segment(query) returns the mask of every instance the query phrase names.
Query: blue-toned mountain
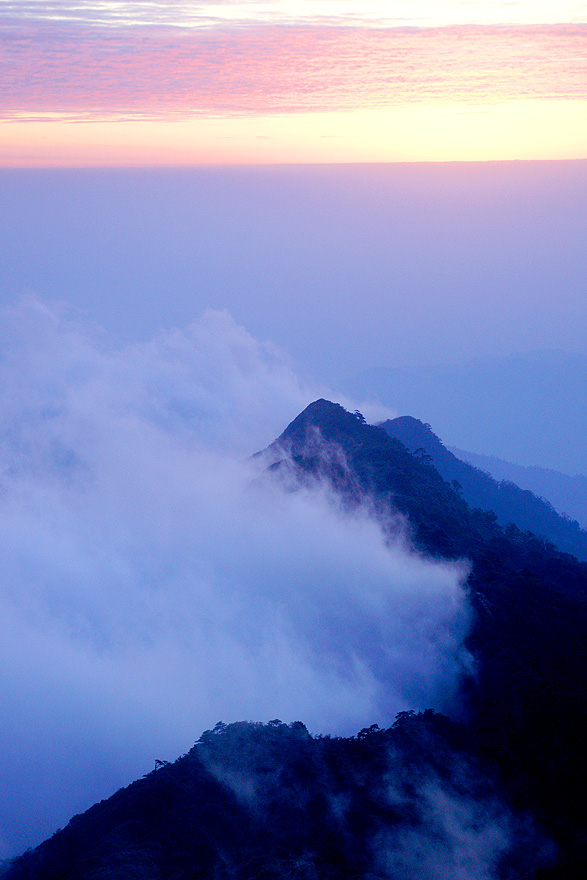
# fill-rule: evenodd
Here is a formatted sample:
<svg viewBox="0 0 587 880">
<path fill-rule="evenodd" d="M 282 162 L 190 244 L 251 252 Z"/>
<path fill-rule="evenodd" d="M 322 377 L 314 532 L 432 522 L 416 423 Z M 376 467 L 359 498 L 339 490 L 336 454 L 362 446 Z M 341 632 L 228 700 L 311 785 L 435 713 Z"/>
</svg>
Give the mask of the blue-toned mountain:
<svg viewBox="0 0 587 880">
<path fill-rule="evenodd" d="M 510 480 L 496 480 L 489 474 L 460 459 L 445 447 L 429 425 L 409 416 L 403 416 L 381 424 L 390 436 L 400 440 L 412 453 L 419 452 L 429 455 L 435 468 L 445 480 L 456 485 L 470 507 L 494 512 L 500 525 L 505 526 L 512 523 L 523 531 L 529 531 L 542 536 L 556 545 L 559 549 L 572 554 L 583 561 L 587 560 L 587 532 L 575 521 L 559 514 L 548 501 L 517 485 Z"/>
<path fill-rule="evenodd" d="M 569 474 L 535 465 L 529 466 L 519 465 L 494 456 L 484 455 L 449 446 L 448 449 L 458 458 L 491 475 L 495 480 L 512 482 L 521 488 L 529 490 L 540 498 L 546 498 L 562 516 L 577 520 L 582 529 L 587 529 L 587 477 L 582 474 Z"/>
<path fill-rule="evenodd" d="M 585 877 L 587 700 L 587 565 L 542 538 L 513 526 L 502 527 L 494 514 L 470 507 L 460 491 L 441 476 L 428 453 L 413 452 L 387 431 L 327 400 L 318 400 L 305 409 L 266 450 L 258 454 L 259 480 L 275 481 L 289 492 L 325 485 L 345 510 L 366 504 L 391 540 L 411 541 L 414 551 L 441 560 L 468 559 L 471 567 L 467 588 L 474 621 L 466 642 L 476 664 L 462 684 L 460 716 L 451 720 L 434 712 L 402 713 L 393 727 L 382 732 L 366 718 L 364 731 L 349 739 L 312 738 L 301 722 L 220 725 L 204 734 L 190 752 L 172 764 L 158 762 L 155 771 L 76 818 L 44 844 L 16 860 L 5 872 L 6 880 L 103 880 L 120 877 L 147 880 L 286 880 L 394 880 L 408 876 L 503 880 Z"/>
</svg>

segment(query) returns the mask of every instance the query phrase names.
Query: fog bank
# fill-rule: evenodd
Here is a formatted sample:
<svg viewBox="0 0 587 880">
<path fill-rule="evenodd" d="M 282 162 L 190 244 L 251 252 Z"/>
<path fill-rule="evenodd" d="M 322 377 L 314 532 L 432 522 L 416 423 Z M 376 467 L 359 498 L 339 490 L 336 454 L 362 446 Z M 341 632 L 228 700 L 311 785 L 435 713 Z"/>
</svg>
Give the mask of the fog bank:
<svg viewBox="0 0 587 880">
<path fill-rule="evenodd" d="M 470 621 L 463 584 L 467 569 L 423 559 L 400 541 L 389 547 L 366 509 L 346 515 L 323 486 L 290 494 L 264 480 L 260 485 L 248 456 L 271 441 L 306 404 L 325 390 L 304 387 L 279 349 L 257 342 L 225 312 L 209 312 L 185 329 L 158 333 L 150 342 L 118 345 L 104 333 L 32 298 L 3 313 L 0 334 L 0 552 L 4 563 L 0 589 L 1 729 L 0 857 L 38 842 L 71 816 L 153 767 L 154 759 L 172 759 L 189 748 L 200 733 L 221 719 L 302 720 L 312 732 L 353 733 L 368 724 L 389 725 L 400 709 L 445 708 L 469 659 L 460 647 Z M 367 418 L 386 417 L 386 412 L 363 410 Z"/>
</svg>

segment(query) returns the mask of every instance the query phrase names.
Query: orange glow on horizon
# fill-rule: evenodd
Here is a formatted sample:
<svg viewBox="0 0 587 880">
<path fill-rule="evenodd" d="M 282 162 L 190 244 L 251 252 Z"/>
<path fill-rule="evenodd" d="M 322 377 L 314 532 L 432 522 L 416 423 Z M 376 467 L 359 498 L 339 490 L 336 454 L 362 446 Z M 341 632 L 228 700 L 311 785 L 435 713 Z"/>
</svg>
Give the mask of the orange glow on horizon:
<svg viewBox="0 0 587 880">
<path fill-rule="evenodd" d="M 42 166 L 159 165 L 371 162 L 587 158 L 587 25 L 450 27 L 409 30 L 327 27 L 253 27 L 239 31 L 213 29 L 203 32 L 169 28 L 97 28 L 58 24 L 26 27 L 0 28 L 0 47 L 4 72 L 0 108 L 0 166 Z"/>
<path fill-rule="evenodd" d="M 83 122 L 66 124 L 57 122 L 0 123 L 0 165 L 7 167 L 158 166 L 217 164 L 280 164 L 436 161 L 482 161 L 514 159 L 587 159 L 587 101 L 541 101 L 535 100 L 478 105 L 446 104 L 417 104 L 380 110 L 263 116 L 238 118 L 202 118 L 172 122 Z"/>
</svg>

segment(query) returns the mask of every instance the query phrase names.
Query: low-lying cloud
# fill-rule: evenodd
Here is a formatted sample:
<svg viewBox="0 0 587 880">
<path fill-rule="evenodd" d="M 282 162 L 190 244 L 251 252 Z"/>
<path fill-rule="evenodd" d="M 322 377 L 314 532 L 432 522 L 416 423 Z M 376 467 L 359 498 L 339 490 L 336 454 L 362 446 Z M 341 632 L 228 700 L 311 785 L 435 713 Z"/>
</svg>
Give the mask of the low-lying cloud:
<svg viewBox="0 0 587 880">
<path fill-rule="evenodd" d="M 269 481 L 259 481 L 248 455 L 268 444 L 321 389 L 304 388 L 281 352 L 255 340 L 226 313 L 210 312 L 184 330 L 162 332 L 148 344 L 122 346 L 57 310 L 30 299 L 2 316 L 0 371 L 0 552 L 4 568 L 0 583 L 1 747 L 0 854 L 7 855 L 38 841 L 71 816 L 152 767 L 155 759 L 173 759 L 219 719 L 303 720 L 313 732 L 353 733 L 367 724 L 389 725 L 399 710 L 447 707 L 468 657 L 460 646 L 469 622 L 463 567 L 426 560 L 398 541 L 390 547 L 366 510 L 345 514 L 323 486 L 288 493 Z"/>
</svg>

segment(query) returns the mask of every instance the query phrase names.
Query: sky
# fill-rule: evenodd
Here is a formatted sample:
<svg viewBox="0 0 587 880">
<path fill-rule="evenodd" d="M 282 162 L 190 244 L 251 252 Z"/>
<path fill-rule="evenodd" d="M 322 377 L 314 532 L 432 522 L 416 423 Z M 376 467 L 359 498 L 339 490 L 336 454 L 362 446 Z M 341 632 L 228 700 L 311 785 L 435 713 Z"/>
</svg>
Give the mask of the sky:
<svg viewBox="0 0 587 880">
<path fill-rule="evenodd" d="M 434 0 L 369 0 L 269 0 L 265 2 L 138 2 L 43 0 L 0 0 L 0 68 L 3 86 L 0 101 L 0 166 L 159 165 L 368 162 L 586 158 L 587 154 L 587 4 L 575 0 L 438 2 Z"/>
<path fill-rule="evenodd" d="M 257 340 L 270 342 L 289 355 L 296 373 L 333 392 L 371 394 L 389 407 L 428 422 L 447 444 L 523 464 L 550 467 L 570 474 L 586 472 L 581 359 L 587 350 L 587 161 L 268 166 L 179 169 L 6 169 L 0 172 L 0 305 L 9 306 L 30 293 L 48 304 L 65 301 L 73 311 L 126 342 L 146 342 L 162 330 L 183 329 L 209 309 L 225 310 Z M 381 368 L 407 372 L 403 386 L 356 379 Z M 543 351 L 542 378 L 531 379 L 520 357 Z M 558 351 L 568 356 L 566 371 L 547 353 Z M 443 388 L 434 393 L 431 374 L 445 379 Z M 424 367 L 429 371 L 423 384 L 412 371 Z M 410 403 L 407 390 L 423 392 Z"/>
</svg>

